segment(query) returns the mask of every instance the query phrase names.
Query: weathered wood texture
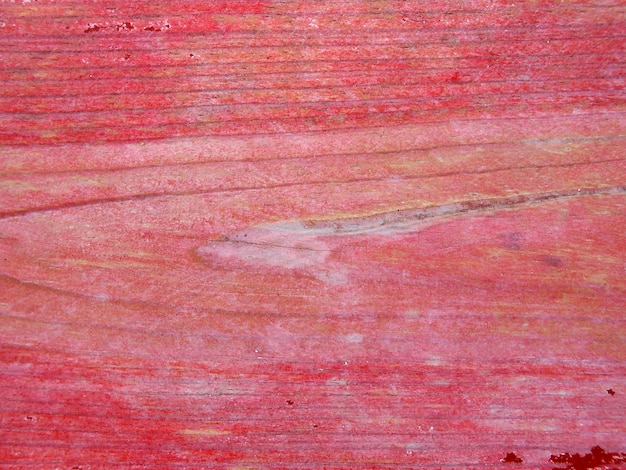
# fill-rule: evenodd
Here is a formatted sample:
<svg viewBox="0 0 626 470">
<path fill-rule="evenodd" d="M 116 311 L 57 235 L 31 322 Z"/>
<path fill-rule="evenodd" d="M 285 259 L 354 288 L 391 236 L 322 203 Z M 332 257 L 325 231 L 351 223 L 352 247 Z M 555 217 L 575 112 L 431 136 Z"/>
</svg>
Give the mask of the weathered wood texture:
<svg viewBox="0 0 626 470">
<path fill-rule="evenodd" d="M 0 466 L 8 468 L 348 468 L 562 468 L 621 467 L 619 454 L 572 464 L 561 452 L 626 452 L 626 267 L 625 60 L 626 5 L 618 1 L 475 0 L 463 1 L 188 1 L 1 1 L 0 7 Z"/>
</svg>

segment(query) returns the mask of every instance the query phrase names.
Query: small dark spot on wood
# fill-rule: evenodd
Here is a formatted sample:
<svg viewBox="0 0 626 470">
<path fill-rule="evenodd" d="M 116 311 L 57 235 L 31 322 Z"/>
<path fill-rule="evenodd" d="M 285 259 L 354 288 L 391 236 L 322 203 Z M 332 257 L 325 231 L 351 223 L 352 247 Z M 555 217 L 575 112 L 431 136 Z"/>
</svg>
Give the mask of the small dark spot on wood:
<svg viewBox="0 0 626 470">
<path fill-rule="evenodd" d="M 119 31 L 123 30 L 130 31 L 136 28 L 134 26 L 132 23 L 128 22 L 124 22 L 116 26 L 116 30 Z"/>
<path fill-rule="evenodd" d="M 96 32 L 100 31 L 101 27 L 99 25 L 95 24 L 88 24 L 86 29 L 83 31 L 86 33 Z"/>
<path fill-rule="evenodd" d="M 508 452 L 505 457 L 500 460 L 503 463 L 521 463 L 524 461 L 513 452 Z"/>
<path fill-rule="evenodd" d="M 293 406 L 292 405 L 294 404 L 293 400 L 286 400 L 287 405 Z"/>
<path fill-rule="evenodd" d="M 163 30 L 160 28 L 158 28 L 154 26 L 147 26 L 149 27 L 144 27 L 143 30 L 146 31 L 156 32 L 160 32 Z M 169 25 L 166 25 L 166 28 L 169 28 Z"/>
<path fill-rule="evenodd" d="M 505 246 L 509 249 L 514 250 L 518 250 L 522 249 L 523 236 L 520 233 L 514 232 L 506 235 L 505 238 Z"/>
<path fill-rule="evenodd" d="M 613 396 L 617 393 L 612 389 L 611 388 L 607 390 L 607 393 L 612 396 Z"/>
<path fill-rule="evenodd" d="M 540 258 L 540 261 L 552 267 L 558 268 L 562 266 L 564 262 L 562 258 L 557 256 L 552 255 L 548 255 Z"/>
</svg>

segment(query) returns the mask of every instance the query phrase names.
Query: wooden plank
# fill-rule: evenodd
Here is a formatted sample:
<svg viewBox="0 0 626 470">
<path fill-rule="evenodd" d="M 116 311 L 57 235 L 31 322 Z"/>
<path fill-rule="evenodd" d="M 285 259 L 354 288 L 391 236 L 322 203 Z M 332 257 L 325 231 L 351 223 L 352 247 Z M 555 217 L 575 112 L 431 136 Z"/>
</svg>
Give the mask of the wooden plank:
<svg viewBox="0 0 626 470">
<path fill-rule="evenodd" d="M 0 465 L 7 468 L 506 468 L 560 469 L 621 468 L 626 461 L 625 238 L 626 192 L 624 85 L 624 4 L 613 1 L 321 1 L 98 2 L 44 0 L 0 5 L 0 251 Z"/>
</svg>

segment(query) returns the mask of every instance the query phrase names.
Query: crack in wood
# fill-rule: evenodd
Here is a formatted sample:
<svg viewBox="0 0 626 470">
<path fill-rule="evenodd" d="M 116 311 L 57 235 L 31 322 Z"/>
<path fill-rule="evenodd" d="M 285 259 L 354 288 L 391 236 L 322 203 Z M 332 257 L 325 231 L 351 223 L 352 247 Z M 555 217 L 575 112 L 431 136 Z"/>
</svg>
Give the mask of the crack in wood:
<svg viewBox="0 0 626 470">
<path fill-rule="evenodd" d="M 260 225 L 227 235 L 222 240 L 215 240 L 197 249 L 197 255 L 212 266 L 231 269 L 239 265 L 246 268 L 259 267 L 283 270 L 304 270 L 326 282 L 341 284 L 346 280 L 338 268 L 331 269 L 325 263 L 329 255 L 339 249 L 335 237 L 379 235 L 389 235 L 419 230 L 423 222 L 434 221 L 480 213 L 515 209 L 558 200 L 605 195 L 621 195 L 626 193 L 626 185 L 600 188 L 581 188 L 504 197 L 467 200 L 415 209 L 389 212 L 361 217 L 315 221 L 316 220 L 282 222 Z"/>
<path fill-rule="evenodd" d="M 416 223 L 424 220 L 445 218 L 459 216 L 479 212 L 513 209 L 521 206 L 534 205 L 555 200 L 589 196 L 626 194 L 626 186 L 614 186 L 599 188 L 579 188 L 569 190 L 517 195 L 506 197 L 468 200 L 416 209 L 410 209 L 387 212 L 366 216 L 339 219 L 323 220 L 311 220 L 302 222 L 270 224 L 258 227 L 267 230 L 279 231 L 285 233 L 306 231 L 313 235 L 353 235 L 369 233 L 387 233 L 393 231 L 412 231 Z M 251 244 L 264 244 L 255 241 L 252 237 L 247 240 L 249 231 L 243 231 L 226 238 L 226 241 Z M 281 246 L 285 248 L 297 248 L 290 246 Z"/>
</svg>

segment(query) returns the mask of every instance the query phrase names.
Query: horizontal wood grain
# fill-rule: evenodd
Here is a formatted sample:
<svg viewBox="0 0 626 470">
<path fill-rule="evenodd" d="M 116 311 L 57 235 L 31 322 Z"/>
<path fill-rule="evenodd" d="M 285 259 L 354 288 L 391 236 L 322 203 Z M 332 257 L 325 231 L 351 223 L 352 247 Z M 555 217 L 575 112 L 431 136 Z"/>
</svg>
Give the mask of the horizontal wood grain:
<svg viewBox="0 0 626 470">
<path fill-rule="evenodd" d="M 355 1 L 290 2 L 278 1 L 102 2 L 44 0 L 0 3 L 0 322 L 0 468 L 507 468 L 558 469 L 623 468 L 626 449 L 626 235 L 626 188 L 624 88 L 626 7 L 615 1 Z"/>
</svg>

